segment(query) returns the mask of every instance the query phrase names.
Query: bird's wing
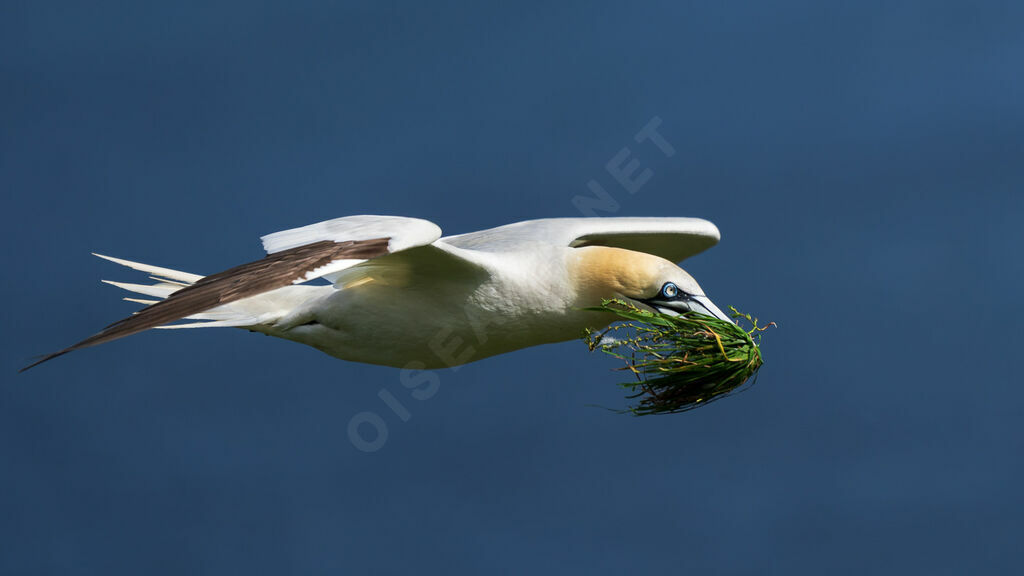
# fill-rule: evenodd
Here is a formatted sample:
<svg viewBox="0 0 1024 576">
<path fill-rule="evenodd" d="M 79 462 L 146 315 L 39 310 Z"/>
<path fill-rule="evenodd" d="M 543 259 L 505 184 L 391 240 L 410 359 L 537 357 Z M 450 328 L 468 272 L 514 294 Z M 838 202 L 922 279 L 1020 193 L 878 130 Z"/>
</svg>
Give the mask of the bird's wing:
<svg viewBox="0 0 1024 576">
<path fill-rule="evenodd" d="M 163 300 L 147 306 L 133 315 L 113 323 L 98 333 L 62 350 L 46 355 L 23 370 L 75 350 L 104 343 L 207 311 L 217 307 L 293 284 L 297 284 L 321 277 L 329 277 L 345 269 L 372 259 L 418 246 L 429 245 L 440 237 L 440 228 L 428 221 L 410 218 L 379 216 L 351 216 L 263 236 L 262 241 L 268 255 L 262 259 L 205 277 L 190 276 L 183 287 L 172 292 Z M 158 274 L 162 269 L 126 261 L 117 261 L 133 268 Z M 175 280 L 185 278 L 179 272 Z"/>
<path fill-rule="evenodd" d="M 371 242 L 381 239 L 387 239 L 386 250 L 370 256 L 361 256 L 333 258 L 322 266 L 307 272 L 304 278 L 295 282 L 302 282 L 322 277 L 334 282 L 339 272 L 362 263 L 370 259 L 407 250 L 416 247 L 429 245 L 441 237 L 441 229 L 435 224 L 426 220 L 404 217 L 360 215 L 339 218 L 270 234 L 261 238 L 264 248 L 270 257 L 281 252 L 323 241 L 337 242 Z"/>
<path fill-rule="evenodd" d="M 557 218 L 524 221 L 486 230 L 442 238 L 442 242 L 464 249 L 484 251 L 505 251 L 534 242 L 542 242 L 575 247 L 596 245 L 622 248 L 657 255 L 676 263 L 716 245 L 721 235 L 713 223 L 699 218 L 647 217 L 610 217 L 605 218 Z"/>
</svg>

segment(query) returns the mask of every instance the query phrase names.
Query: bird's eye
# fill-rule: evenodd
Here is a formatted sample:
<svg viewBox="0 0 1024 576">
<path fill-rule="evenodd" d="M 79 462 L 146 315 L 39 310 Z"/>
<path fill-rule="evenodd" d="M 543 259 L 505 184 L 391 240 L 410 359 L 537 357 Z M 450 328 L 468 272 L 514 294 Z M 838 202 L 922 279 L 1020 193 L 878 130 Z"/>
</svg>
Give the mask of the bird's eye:
<svg viewBox="0 0 1024 576">
<path fill-rule="evenodd" d="M 679 293 L 679 289 L 675 284 L 671 282 L 667 282 L 662 286 L 661 293 L 662 297 L 669 299 L 677 297 Z"/>
</svg>

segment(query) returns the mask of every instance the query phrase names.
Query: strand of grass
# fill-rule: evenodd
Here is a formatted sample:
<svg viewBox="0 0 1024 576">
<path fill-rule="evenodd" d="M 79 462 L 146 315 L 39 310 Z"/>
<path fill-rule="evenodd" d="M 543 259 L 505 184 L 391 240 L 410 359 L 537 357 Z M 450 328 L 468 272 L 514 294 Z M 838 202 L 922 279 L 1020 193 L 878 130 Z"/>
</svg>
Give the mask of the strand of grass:
<svg viewBox="0 0 1024 576">
<path fill-rule="evenodd" d="M 759 327 L 757 319 L 732 309 L 733 317 L 752 325 L 748 331 L 730 322 L 709 316 L 694 314 L 677 316 L 644 310 L 622 300 L 607 300 L 593 310 L 614 311 L 624 322 L 612 326 L 598 334 L 588 333 L 585 338 L 591 350 L 597 349 L 624 362 L 622 369 L 630 371 L 637 380 L 620 384 L 634 393 L 627 398 L 640 400 L 627 410 L 636 415 L 683 412 L 724 397 L 735 391 L 753 375 L 763 362 L 755 337 L 759 340 L 761 332 L 775 323 Z M 606 335 L 620 332 L 628 336 L 607 344 Z"/>
</svg>

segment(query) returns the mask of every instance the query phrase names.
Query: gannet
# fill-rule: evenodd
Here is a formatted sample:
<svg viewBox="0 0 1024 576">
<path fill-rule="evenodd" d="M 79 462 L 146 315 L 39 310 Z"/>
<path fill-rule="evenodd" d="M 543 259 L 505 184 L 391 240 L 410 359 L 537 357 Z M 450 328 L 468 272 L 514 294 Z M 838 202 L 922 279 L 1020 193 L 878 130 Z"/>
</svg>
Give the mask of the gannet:
<svg viewBox="0 0 1024 576">
<path fill-rule="evenodd" d="M 616 320 L 612 313 L 587 310 L 613 297 L 668 313 L 700 312 L 728 320 L 687 272 L 675 264 L 716 244 L 721 236 L 713 223 L 699 218 L 631 217 L 542 219 L 525 221 L 465 234 L 442 237 L 441 228 L 429 221 L 407 217 L 365 215 L 342 217 L 261 237 L 267 257 L 208 276 L 203 276 L 96 254 L 101 258 L 149 274 L 153 285 L 103 281 L 151 299 L 124 298 L 147 306 L 73 345 L 42 357 L 21 371 L 68 353 L 155 328 L 236 327 L 306 344 L 340 359 L 396 367 L 439 368 L 450 367 L 531 346 L 576 339 L 587 329 L 600 330 Z"/>
</svg>

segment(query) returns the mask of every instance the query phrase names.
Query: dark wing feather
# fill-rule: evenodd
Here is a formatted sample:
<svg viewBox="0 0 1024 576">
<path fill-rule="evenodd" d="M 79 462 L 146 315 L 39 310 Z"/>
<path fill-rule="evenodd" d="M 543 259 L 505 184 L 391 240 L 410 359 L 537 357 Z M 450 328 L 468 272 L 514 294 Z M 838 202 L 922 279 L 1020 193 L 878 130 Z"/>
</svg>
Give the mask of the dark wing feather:
<svg viewBox="0 0 1024 576">
<path fill-rule="evenodd" d="M 367 240 L 337 242 L 325 240 L 277 252 L 257 261 L 244 264 L 203 278 L 193 284 L 175 292 L 166 299 L 146 307 L 134 314 L 108 326 L 98 333 L 62 350 L 47 355 L 20 370 L 22 372 L 47 361 L 76 350 L 108 342 L 159 326 L 233 302 L 289 285 L 304 277 L 307 273 L 337 260 L 350 259 L 372 259 L 388 253 L 389 237 Z"/>
</svg>

